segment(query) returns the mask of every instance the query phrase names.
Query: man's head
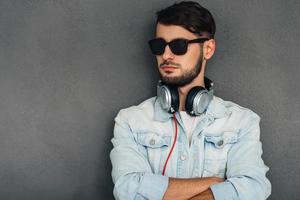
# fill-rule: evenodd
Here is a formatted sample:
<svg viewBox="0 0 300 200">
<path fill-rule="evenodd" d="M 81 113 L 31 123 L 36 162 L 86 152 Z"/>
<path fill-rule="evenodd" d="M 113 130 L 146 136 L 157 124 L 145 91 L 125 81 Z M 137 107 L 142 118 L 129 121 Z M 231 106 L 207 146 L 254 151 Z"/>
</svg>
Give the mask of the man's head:
<svg viewBox="0 0 300 200">
<path fill-rule="evenodd" d="M 156 40 L 149 41 L 153 53 L 155 53 L 161 78 L 164 83 L 180 87 L 188 84 L 201 75 L 204 76 L 204 68 L 207 60 L 213 55 L 215 48 L 214 34 L 216 29 L 214 20 L 210 12 L 195 2 L 188 1 L 175 4 L 162 10 L 157 12 L 156 35 Z M 206 42 L 200 41 L 190 41 L 201 38 L 207 38 Z M 174 39 L 184 39 L 179 41 Z"/>
</svg>

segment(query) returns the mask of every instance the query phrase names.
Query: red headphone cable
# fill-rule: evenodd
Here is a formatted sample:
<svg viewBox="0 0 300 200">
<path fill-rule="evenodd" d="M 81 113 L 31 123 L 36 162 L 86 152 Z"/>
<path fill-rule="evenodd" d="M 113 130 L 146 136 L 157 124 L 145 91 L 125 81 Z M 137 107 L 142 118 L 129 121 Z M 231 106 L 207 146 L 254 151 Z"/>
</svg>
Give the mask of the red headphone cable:
<svg viewBox="0 0 300 200">
<path fill-rule="evenodd" d="M 162 174 L 164 176 L 167 165 L 168 162 L 173 150 L 177 140 L 177 131 L 178 133 L 177 126 L 177 122 L 175 113 L 173 113 L 173 119 L 175 126 L 175 138 L 170 151 L 167 158 L 165 163 L 164 166 Z"/>
</svg>

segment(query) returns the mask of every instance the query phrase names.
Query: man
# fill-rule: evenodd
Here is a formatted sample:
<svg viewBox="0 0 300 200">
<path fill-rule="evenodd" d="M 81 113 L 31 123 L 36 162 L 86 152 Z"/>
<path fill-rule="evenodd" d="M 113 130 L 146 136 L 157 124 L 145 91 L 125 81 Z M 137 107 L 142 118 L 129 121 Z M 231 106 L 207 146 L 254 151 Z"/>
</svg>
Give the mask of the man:
<svg viewBox="0 0 300 200">
<path fill-rule="evenodd" d="M 114 195 L 116 199 L 170 199 L 174 200 L 191 199 L 252 199 L 265 199 L 270 195 L 271 186 L 265 175 L 268 170 L 261 157 L 262 150 L 259 125 L 260 117 L 249 109 L 240 106 L 232 102 L 224 100 L 213 95 L 212 81 L 204 76 L 207 61 L 212 57 L 215 51 L 216 43 L 214 38 L 215 30 L 215 22 L 210 12 L 195 2 L 181 2 L 157 12 L 156 37 L 149 42 L 152 53 L 155 54 L 161 79 L 158 84 L 157 96 L 149 99 L 136 106 L 121 110 L 115 119 L 114 137 L 112 141 L 114 146 L 110 155 L 113 167 L 112 176 L 114 184 Z"/>
</svg>

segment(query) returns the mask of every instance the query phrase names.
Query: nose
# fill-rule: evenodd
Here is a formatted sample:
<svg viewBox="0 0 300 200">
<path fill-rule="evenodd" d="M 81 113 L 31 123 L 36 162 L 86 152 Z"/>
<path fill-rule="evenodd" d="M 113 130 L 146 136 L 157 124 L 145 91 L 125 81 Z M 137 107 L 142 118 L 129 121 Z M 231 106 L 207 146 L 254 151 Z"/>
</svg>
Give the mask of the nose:
<svg viewBox="0 0 300 200">
<path fill-rule="evenodd" d="M 174 56 L 176 55 L 174 55 L 169 47 L 169 45 L 166 45 L 165 50 L 162 56 L 164 60 L 170 60 L 174 59 Z"/>
</svg>

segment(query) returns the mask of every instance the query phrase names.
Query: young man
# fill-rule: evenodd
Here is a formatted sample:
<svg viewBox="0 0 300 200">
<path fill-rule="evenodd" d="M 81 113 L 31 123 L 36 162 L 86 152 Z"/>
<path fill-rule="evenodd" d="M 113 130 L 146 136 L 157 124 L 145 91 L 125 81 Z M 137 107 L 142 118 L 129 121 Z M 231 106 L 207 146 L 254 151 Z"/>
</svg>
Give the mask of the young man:
<svg viewBox="0 0 300 200">
<path fill-rule="evenodd" d="M 229 101 L 225 101 L 213 95 L 212 81 L 204 76 L 207 61 L 213 56 L 216 44 L 214 39 L 215 29 L 215 22 L 210 12 L 195 2 L 180 2 L 158 12 L 156 31 L 156 37 L 149 42 L 152 53 L 155 54 L 161 79 L 158 85 L 157 96 L 149 99 L 136 106 L 121 110 L 115 119 L 114 137 L 112 141 L 114 146 L 110 155 L 113 167 L 112 176 L 114 184 L 114 195 L 116 199 L 170 199 L 174 200 L 193 199 L 243 199 L 265 199 L 270 195 L 271 186 L 265 175 L 268 170 L 261 157 L 262 153 L 259 124 L 260 117 L 250 110 Z"/>
</svg>

